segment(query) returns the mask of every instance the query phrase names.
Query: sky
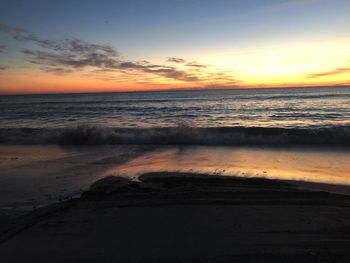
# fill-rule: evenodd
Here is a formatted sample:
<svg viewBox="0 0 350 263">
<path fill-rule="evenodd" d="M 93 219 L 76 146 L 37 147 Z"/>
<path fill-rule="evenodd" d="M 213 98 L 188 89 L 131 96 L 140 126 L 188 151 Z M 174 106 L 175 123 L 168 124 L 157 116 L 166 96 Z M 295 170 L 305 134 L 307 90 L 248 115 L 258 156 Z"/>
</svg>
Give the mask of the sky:
<svg viewBox="0 0 350 263">
<path fill-rule="evenodd" d="M 350 85 L 350 0 L 249 0 L 245 1 L 227 0 L 137 0 L 122 1 L 112 0 L 77 0 L 73 1 L 21 0 L 1 0 L 0 7 L 0 94 L 35 93 L 130 91 L 192 88 L 245 88 Z"/>
</svg>

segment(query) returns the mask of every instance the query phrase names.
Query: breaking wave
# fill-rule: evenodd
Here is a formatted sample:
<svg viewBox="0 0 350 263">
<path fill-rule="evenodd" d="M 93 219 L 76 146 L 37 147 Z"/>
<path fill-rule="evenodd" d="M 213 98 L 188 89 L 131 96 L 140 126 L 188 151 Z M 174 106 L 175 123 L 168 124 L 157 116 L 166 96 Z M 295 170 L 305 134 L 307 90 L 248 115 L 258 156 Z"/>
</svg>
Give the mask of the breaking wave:
<svg viewBox="0 0 350 263">
<path fill-rule="evenodd" d="M 42 128 L 7 128 L 0 129 L 0 143 L 11 144 L 48 144 L 71 145 L 99 145 L 110 144 L 133 145 L 223 145 L 231 146 L 240 145 L 307 145 L 350 146 L 350 126 L 341 126 L 324 128 L 274 128 L 252 127 L 230 127 L 208 128 L 199 128 L 186 126 L 159 128 L 112 128 L 83 125 L 80 126 L 54 129 Z"/>
</svg>

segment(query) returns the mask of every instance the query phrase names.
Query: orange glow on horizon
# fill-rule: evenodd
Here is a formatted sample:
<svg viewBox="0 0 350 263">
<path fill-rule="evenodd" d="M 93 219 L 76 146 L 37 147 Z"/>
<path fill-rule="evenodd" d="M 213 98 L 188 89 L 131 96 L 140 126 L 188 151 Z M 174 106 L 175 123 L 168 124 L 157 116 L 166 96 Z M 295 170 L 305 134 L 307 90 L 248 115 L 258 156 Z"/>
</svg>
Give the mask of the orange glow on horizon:
<svg viewBox="0 0 350 263">
<path fill-rule="evenodd" d="M 345 86 L 350 84 L 350 61 L 343 58 L 350 57 L 350 38 L 341 38 L 322 42 L 317 45 L 313 43 L 288 43 L 282 44 L 278 47 L 267 47 L 259 49 L 230 51 L 217 53 L 213 50 L 203 55 L 198 54 L 193 59 L 186 59 L 186 64 L 170 64 L 161 59 L 154 65 L 161 65 L 162 69 L 173 69 L 168 75 L 139 69 L 129 69 L 124 72 L 110 69 L 98 69 L 91 67 L 75 69 L 66 74 L 57 74 L 50 72 L 46 72 L 34 65 L 28 64 L 28 66 L 19 68 L 13 67 L 0 71 L 0 94 L 45 93 L 78 93 L 101 92 L 114 92 L 180 89 L 238 88 L 261 88 L 327 86 L 341 85 Z M 191 66 L 189 61 L 196 61 L 197 65 Z"/>
</svg>

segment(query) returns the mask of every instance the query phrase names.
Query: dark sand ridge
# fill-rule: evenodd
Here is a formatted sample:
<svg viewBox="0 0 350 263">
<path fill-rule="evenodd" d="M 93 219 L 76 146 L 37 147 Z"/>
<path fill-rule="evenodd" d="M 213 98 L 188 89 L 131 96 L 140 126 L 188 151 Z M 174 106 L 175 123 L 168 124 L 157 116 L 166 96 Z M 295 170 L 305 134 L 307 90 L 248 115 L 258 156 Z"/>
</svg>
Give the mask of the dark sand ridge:
<svg viewBox="0 0 350 263">
<path fill-rule="evenodd" d="M 108 177 L 97 182 L 79 199 L 67 201 L 55 206 L 40 209 L 24 217 L 1 235 L 0 256 L 3 262 L 244 262 L 350 262 L 350 196 L 317 191 L 302 190 L 290 183 L 276 180 L 211 176 L 180 173 L 151 173 L 142 175 L 139 182 L 119 177 Z"/>
</svg>

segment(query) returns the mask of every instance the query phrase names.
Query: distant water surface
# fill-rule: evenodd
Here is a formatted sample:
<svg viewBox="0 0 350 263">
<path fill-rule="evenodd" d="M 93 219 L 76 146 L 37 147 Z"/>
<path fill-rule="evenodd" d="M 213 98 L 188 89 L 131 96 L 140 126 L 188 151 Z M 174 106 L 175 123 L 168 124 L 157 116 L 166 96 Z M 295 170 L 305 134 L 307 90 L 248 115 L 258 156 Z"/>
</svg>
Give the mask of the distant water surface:
<svg viewBox="0 0 350 263">
<path fill-rule="evenodd" d="M 241 142 L 251 144 L 251 140 L 245 140 L 248 135 L 262 136 L 278 134 L 278 138 L 272 141 L 287 140 L 280 135 L 286 135 L 288 142 L 309 141 L 313 144 L 321 144 L 324 140 L 328 144 L 350 144 L 350 87 L 322 87 L 320 88 L 256 89 L 218 90 L 173 91 L 121 93 L 77 94 L 11 96 L 0 96 L 0 142 L 12 142 L 24 137 L 30 143 L 54 142 L 67 140 L 67 133 L 62 140 L 62 133 L 66 128 L 79 127 L 74 136 L 80 138 L 84 136 L 95 139 L 94 143 L 159 143 L 170 144 L 174 142 L 180 144 L 184 143 L 178 137 L 178 129 L 175 135 L 173 131 L 152 132 L 148 129 L 181 127 L 200 128 L 200 130 L 190 136 L 203 139 L 196 144 L 206 144 L 204 137 L 209 137 L 209 144 L 224 144 L 211 139 L 221 137 L 222 128 L 232 128 L 226 132 L 232 133 L 236 132 L 235 139 L 231 135 L 228 141 Z M 311 131 L 303 140 L 296 139 L 300 134 L 299 129 Z M 36 140 L 22 132 L 29 132 L 21 128 L 32 129 L 29 134 L 35 133 Z M 212 129 L 208 136 L 207 128 L 218 129 L 215 135 Z M 103 132 L 96 130 L 102 128 L 115 129 Z M 275 128 L 282 130 L 267 132 L 265 129 Z M 132 129 L 121 134 L 120 129 Z M 160 142 L 155 141 L 155 137 L 164 139 Z M 313 143 L 315 137 L 322 139 Z M 251 127 L 264 129 L 250 130 Z M 88 126 L 93 129 L 80 128 Z M 242 130 L 231 130 L 238 127 Z M 132 138 L 125 136 L 132 134 Z M 187 143 L 193 139 L 188 139 Z"/>
<path fill-rule="evenodd" d="M 79 94 L 12 96 L 0 96 L 0 127 L 64 127 L 76 123 L 85 123 L 115 127 L 164 127 L 177 125 L 180 121 L 186 121 L 198 127 L 248 126 L 271 127 L 300 127 L 346 125 L 350 125 L 350 87 L 328 87 L 325 88 L 271 89 L 219 90 L 149 92 L 122 93 Z"/>
</svg>

